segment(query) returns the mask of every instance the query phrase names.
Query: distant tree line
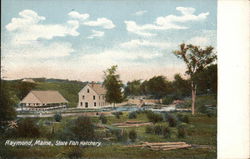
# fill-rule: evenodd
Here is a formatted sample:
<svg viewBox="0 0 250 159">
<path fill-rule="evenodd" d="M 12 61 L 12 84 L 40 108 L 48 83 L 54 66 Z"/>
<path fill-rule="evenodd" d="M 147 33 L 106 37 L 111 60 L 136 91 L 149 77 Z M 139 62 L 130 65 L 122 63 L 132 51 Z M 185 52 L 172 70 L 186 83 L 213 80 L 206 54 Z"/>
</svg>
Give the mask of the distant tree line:
<svg viewBox="0 0 250 159">
<path fill-rule="evenodd" d="M 168 96 L 170 96 L 176 99 L 180 99 L 191 96 L 191 90 L 190 79 L 185 79 L 179 74 L 174 75 L 174 80 L 170 81 L 166 77 L 162 76 L 155 76 L 149 79 L 144 81 L 140 80 L 135 80 L 127 82 L 127 83 L 124 87 L 124 95 L 127 96 L 139 96 L 143 95 L 150 96 L 153 98 L 157 99 L 162 98 Z M 217 64 L 213 64 L 206 68 L 202 71 L 196 74 L 194 78 L 197 84 L 197 93 L 198 95 L 207 94 L 217 94 Z"/>
</svg>

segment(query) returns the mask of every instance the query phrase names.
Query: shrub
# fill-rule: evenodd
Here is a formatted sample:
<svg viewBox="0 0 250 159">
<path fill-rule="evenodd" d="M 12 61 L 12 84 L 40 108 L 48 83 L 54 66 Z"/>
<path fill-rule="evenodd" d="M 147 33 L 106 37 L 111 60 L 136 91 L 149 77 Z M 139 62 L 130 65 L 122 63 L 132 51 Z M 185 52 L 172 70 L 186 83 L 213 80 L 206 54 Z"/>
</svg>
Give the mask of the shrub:
<svg viewBox="0 0 250 159">
<path fill-rule="evenodd" d="M 106 124 L 107 123 L 107 119 L 105 115 L 103 114 L 102 113 L 99 117 L 99 120 L 101 120 L 102 124 Z"/>
<path fill-rule="evenodd" d="M 137 134 L 135 130 L 131 130 L 129 133 L 129 138 L 132 142 L 136 142 L 135 141 L 137 137 Z"/>
<path fill-rule="evenodd" d="M 177 129 L 178 131 L 178 137 L 181 138 L 185 138 L 187 135 L 187 131 L 185 126 L 183 125 L 179 125 Z"/>
<path fill-rule="evenodd" d="M 149 121 L 155 123 L 163 121 L 163 118 L 161 114 L 153 113 L 155 112 L 149 111 L 151 112 L 147 112 L 147 117 Z"/>
<path fill-rule="evenodd" d="M 174 97 L 170 96 L 167 96 L 162 99 L 162 103 L 168 105 L 170 104 L 175 100 Z"/>
<path fill-rule="evenodd" d="M 122 142 L 127 142 L 128 137 L 128 133 L 126 131 L 116 128 L 112 129 L 110 129 L 111 134 L 115 135 L 117 141 Z"/>
<path fill-rule="evenodd" d="M 18 124 L 16 135 L 19 137 L 39 137 L 40 135 L 39 127 L 37 126 L 33 120 L 29 118 L 24 118 L 26 119 L 21 120 Z"/>
<path fill-rule="evenodd" d="M 145 131 L 147 133 L 153 133 L 154 128 L 151 126 L 146 126 Z"/>
<path fill-rule="evenodd" d="M 120 119 L 120 115 L 124 114 L 121 112 L 114 112 L 111 114 L 116 115 L 114 116 L 118 119 Z"/>
<path fill-rule="evenodd" d="M 174 115 L 167 113 L 165 115 L 165 119 L 169 124 L 170 127 L 175 127 L 177 124 L 177 120 Z"/>
<path fill-rule="evenodd" d="M 170 131 L 169 127 L 163 127 L 162 131 L 162 135 L 166 138 L 170 138 L 171 136 L 171 129 Z"/>
<path fill-rule="evenodd" d="M 128 116 L 129 119 L 136 119 L 137 117 L 137 113 L 135 112 L 130 112 Z"/>
<path fill-rule="evenodd" d="M 57 113 L 54 115 L 54 119 L 56 122 L 60 122 L 62 118 L 62 117 L 61 113 Z"/>
<path fill-rule="evenodd" d="M 185 123 L 189 123 L 189 117 L 186 115 L 181 114 L 177 114 L 177 116 L 178 120 Z"/>
<path fill-rule="evenodd" d="M 91 140 L 95 139 L 95 135 L 94 126 L 92 123 L 91 119 L 90 118 L 85 116 L 80 116 L 82 117 L 79 117 L 73 121 L 72 125 L 69 128 L 69 132 L 73 135 L 70 135 L 74 138 L 72 139 L 83 140 Z"/>
<path fill-rule="evenodd" d="M 161 125 L 158 125 L 154 126 L 154 130 L 153 128 L 154 134 L 159 135 L 163 134 L 162 133 L 163 127 Z"/>
</svg>

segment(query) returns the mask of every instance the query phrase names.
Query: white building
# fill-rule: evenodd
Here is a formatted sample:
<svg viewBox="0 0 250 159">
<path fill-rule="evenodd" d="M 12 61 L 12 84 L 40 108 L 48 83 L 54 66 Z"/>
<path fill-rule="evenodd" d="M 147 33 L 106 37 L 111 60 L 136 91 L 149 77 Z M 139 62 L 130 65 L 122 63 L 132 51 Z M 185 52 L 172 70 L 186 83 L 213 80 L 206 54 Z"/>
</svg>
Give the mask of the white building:
<svg viewBox="0 0 250 159">
<path fill-rule="evenodd" d="M 109 105 L 110 104 L 106 102 L 105 98 L 106 90 L 102 85 L 102 84 L 93 83 L 89 83 L 83 89 L 82 88 L 78 94 L 79 98 L 78 103 L 78 108 L 95 108 Z"/>
<path fill-rule="evenodd" d="M 21 100 L 20 105 L 23 107 L 27 109 L 34 110 L 46 110 L 60 108 L 64 108 L 67 106 L 68 102 L 58 91 L 50 90 L 44 91 L 40 91 L 31 91 Z"/>
</svg>

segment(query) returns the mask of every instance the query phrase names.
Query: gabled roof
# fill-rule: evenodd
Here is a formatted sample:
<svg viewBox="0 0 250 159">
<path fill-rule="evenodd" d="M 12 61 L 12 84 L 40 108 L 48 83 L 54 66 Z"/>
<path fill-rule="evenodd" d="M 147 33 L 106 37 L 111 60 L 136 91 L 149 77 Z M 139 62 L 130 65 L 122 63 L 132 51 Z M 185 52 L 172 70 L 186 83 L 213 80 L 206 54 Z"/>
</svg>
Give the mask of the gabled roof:
<svg viewBox="0 0 250 159">
<path fill-rule="evenodd" d="M 19 103 L 33 103 L 37 102 L 37 100 L 41 102 L 42 103 L 67 103 L 68 101 L 57 91 L 51 90 L 47 90 L 49 91 L 32 91 Z"/>
<path fill-rule="evenodd" d="M 102 84 L 94 83 L 89 83 L 88 86 L 92 88 L 98 95 L 102 95 L 106 94 L 106 90 L 104 86 Z"/>
<path fill-rule="evenodd" d="M 22 82 L 26 82 L 35 83 L 35 81 L 34 80 L 29 78 L 26 78 L 22 80 Z"/>
</svg>

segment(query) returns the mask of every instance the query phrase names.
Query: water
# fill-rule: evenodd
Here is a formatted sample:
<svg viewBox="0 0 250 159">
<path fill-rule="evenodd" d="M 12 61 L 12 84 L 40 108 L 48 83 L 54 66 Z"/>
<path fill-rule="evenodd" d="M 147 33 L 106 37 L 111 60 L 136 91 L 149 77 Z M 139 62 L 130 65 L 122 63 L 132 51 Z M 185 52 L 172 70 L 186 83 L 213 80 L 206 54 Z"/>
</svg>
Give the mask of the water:
<svg viewBox="0 0 250 159">
<path fill-rule="evenodd" d="M 154 108 L 154 106 L 146 106 L 142 107 L 132 106 L 128 106 L 114 107 L 116 108 L 110 107 L 101 109 L 101 111 L 125 111 L 130 112 L 142 110 L 150 110 L 154 112 L 165 112 L 174 111 L 176 110 L 175 105 L 170 105 L 166 107 L 162 107 L 158 109 Z"/>
</svg>

